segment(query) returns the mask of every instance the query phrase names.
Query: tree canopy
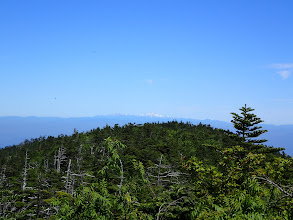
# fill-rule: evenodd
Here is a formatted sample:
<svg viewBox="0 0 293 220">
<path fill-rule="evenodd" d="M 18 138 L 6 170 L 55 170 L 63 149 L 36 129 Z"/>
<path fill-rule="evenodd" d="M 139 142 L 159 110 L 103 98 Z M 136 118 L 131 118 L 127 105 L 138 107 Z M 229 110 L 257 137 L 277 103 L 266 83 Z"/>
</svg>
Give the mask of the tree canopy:
<svg viewBox="0 0 293 220">
<path fill-rule="evenodd" d="M 261 133 L 256 132 L 260 127 L 256 125 L 262 121 L 250 113 L 253 109 L 245 107 L 242 108 L 242 116 L 235 114 L 233 119 L 238 132 L 234 134 L 202 124 L 196 125 L 174 121 L 166 123 L 147 123 L 143 125 L 129 124 L 121 126 L 98 128 L 88 132 L 80 133 L 76 130 L 71 136 L 45 137 L 29 140 L 21 144 L 0 150 L 0 219 L 176 219 L 293 219 L 293 191 L 290 187 L 293 183 L 293 162 L 292 158 L 264 145 L 257 149 L 251 148 L 264 142 L 250 142 L 251 138 L 258 137 Z"/>
</svg>

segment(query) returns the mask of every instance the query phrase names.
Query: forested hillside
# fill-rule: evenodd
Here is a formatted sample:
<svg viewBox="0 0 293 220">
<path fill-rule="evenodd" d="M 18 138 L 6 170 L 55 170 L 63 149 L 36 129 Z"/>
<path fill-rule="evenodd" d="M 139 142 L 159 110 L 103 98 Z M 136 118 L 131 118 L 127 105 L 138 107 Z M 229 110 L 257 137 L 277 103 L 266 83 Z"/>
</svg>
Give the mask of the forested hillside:
<svg viewBox="0 0 293 220">
<path fill-rule="evenodd" d="M 0 219 L 129 219 L 293 219 L 293 161 L 291 157 L 279 153 L 279 149 L 269 148 L 261 144 L 264 140 L 254 139 L 262 133 L 258 128 L 249 133 L 245 132 L 252 128 L 248 126 L 248 130 L 237 128 L 240 119 L 235 114 L 234 124 L 240 133 L 234 133 L 202 124 L 195 125 L 179 122 L 135 124 L 100 128 L 84 133 L 75 132 L 72 136 L 62 135 L 56 137 L 42 137 L 26 141 L 19 145 L 0 149 Z"/>
<path fill-rule="evenodd" d="M 176 121 L 189 122 L 193 124 L 209 124 L 213 127 L 233 130 L 233 124 L 228 122 L 212 120 L 202 120 L 186 118 L 166 117 L 155 115 L 157 114 L 143 116 L 127 115 L 108 115 L 91 117 L 69 118 L 39 117 L 0 117 L 0 148 L 8 146 L 17 145 L 26 139 L 37 138 L 41 136 L 52 136 L 56 137 L 61 134 L 68 135 L 72 135 L 74 128 L 81 132 L 86 132 L 98 127 L 102 128 L 107 125 L 112 126 L 116 124 L 121 126 L 130 123 L 142 124 L 146 123 Z M 275 126 L 277 125 L 262 124 L 263 128 L 270 130 L 262 136 L 268 140 L 265 145 L 286 148 L 285 153 L 293 157 L 293 143 L 290 141 L 293 134 L 293 125 L 283 125 Z"/>
</svg>

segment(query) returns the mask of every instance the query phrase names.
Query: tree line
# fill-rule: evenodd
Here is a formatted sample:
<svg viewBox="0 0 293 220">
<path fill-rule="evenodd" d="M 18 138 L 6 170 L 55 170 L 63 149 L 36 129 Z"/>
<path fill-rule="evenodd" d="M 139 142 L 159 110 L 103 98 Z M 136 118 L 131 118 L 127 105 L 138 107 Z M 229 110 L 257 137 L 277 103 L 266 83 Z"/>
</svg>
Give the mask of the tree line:
<svg viewBox="0 0 293 220">
<path fill-rule="evenodd" d="M 43 137 L 24 141 L 22 144 L 0 149 L 0 219 L 166 219 L 293 219 L 293 159 L 283 153 L 281 148 L 268 147 L 263 143 L 267 141 L 258 137 L 265 132 L 259 124 L 263 121 L 253 113 L 254 109 L 245 106 L 240 109 L 240 114 L 232 113 L 232 119 L 236 132 L 214 128 L 208 125 L 200 124 L 196 125 L 174 121 L 163 123 L 129 124 L 122 126 L 108 126 L 81 133 L 75 130 L 72 136 L 62 135 L 55 137 Z"/>
</svg>

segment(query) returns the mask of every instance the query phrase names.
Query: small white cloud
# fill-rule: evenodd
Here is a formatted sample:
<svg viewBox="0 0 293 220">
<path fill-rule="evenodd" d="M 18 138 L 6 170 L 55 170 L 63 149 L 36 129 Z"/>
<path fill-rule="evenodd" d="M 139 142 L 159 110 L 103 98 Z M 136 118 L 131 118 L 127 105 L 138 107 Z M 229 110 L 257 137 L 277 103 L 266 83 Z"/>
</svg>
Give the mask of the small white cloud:
<svg viewBox="0 0 293 220">
<path fill-rule="evenodd" d="M 278 69 L 293 69 L 293 63 L 280 63 L 278 64 L 274 64 L 270 65 L 271 68 Z"/>
<path fill-rule="evenodd" d="M 277 74 L 279 74 L 282 78 L 283 80 L 287 79 L 290 75 L 291 74 L 291 70 L 281 70 L 283 71 L 278 71 Z"/>
<path fill-rule="evenodd" d="M 293 63 L 278 63 L 276 64 L 272 64 L 268 67 L 270 68 L 278 70 L 280 70 L 276 72 L 276 73 L 281 76 L 283 80 L 287 79 L 291 74 L 291 73 L 293 70 Z"/>
</svg>

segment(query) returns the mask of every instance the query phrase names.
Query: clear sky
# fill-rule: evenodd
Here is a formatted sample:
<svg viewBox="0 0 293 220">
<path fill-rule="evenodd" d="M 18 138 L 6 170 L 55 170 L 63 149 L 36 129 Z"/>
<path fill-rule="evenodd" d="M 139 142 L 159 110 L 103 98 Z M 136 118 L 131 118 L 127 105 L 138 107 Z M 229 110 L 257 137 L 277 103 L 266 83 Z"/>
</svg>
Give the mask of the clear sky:
<svg viewBox="0 0 293 220">
<path fill-rule="evenodd" d="M 275 0 L 132 0 L 33 0 L 0 0 L 0 116 L 56 116 L 63 117 L 90 116 L 121 113 L 138 115 L 152 112 L 164 115 L 201 119 L 231 120 L 230 112 L 238 112 L 239 108 L 245 104 L 256 109 L 255 113 L 267 123 L 276 124 L 293 124 L 293 0 Z"/>
</svg>

